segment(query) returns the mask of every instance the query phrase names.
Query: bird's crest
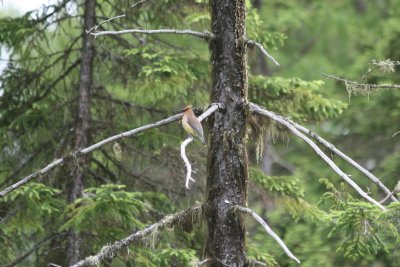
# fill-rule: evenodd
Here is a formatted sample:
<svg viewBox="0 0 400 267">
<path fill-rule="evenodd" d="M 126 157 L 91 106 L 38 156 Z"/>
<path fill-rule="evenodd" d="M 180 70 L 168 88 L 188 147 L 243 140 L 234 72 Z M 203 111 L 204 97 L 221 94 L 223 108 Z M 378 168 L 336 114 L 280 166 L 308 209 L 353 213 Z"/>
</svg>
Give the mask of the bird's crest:
<svg viewBox="0 0 400 267">
<path fill-rule="evenodd" d="M 192 108 L 192 105 L 189 105 L 184 108 L 181 110 L 184 112 Z"/>
</svg>

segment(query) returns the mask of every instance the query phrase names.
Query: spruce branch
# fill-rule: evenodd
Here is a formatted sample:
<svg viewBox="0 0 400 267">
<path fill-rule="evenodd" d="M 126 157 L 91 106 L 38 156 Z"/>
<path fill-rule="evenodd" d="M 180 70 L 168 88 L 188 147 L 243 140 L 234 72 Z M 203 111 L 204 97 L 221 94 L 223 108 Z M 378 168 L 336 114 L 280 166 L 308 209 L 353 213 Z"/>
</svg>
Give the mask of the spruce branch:
<svg viewBox="0 0 400 267">
<path fill-rule="evenodd" d="M 103 247 L 98 254 L 91 256 L 87 257 L 73 265 L 70 267 L 93 266 L 98 266 L 102 262 L 111 260 L 116 257 L 118 252 L 131 244 L 142 240 L 146 237 L 154 233 L 162 230 L 168 227 L 169 228 L 173 227 L 182 228 L 187 225 L 192 225 L 197 222 L 193 221 L 200 216 L 202 212 L 202 205 L 199 205 L 192 207 L 174 214 L 166 216 L 161 220 L 149 226 L 142 230 L 136 232 L 123 239 L 114 242 L 113 244 L 104 246 Z"/>
<path fill-rule="evenodd" d="M 346 174 L 309 138 L 297 129 L 286 119 L 278 115 L 273 112 L 266 110 L 253 103 L 249 103 L 250 109 L 251 111 L 263 116 L 267 117 L 285 126 L 296 136 L 298 137 L 308 144 L 333 170 L 352 187 L 358 192 L 360 196 L 377 206 L 382 210 L 386 210 L 387 209 L 377 201 L 371 197 L 365 192 Z"/>
<path fill-rule="evenodd" d="M 258 223 L 262 225 L 265 230 L 279 245 L 285 252 L 288 256 L 299 264 L 300 264 L 300 261 L 294 255 L 287 247 L 285 243 L 282 240 L 268 225 L 259 215 L 252 210 L 241 206 L 236 205 L 232 208 L 245 213 L 251 215 Z"/>
<path fill-rule="evenodd" d="M 280 66 L 280 65 L 276 59 L 266 51 L 266 49 L 259 43 L 252 40 L 247 40 L 246 42 L 248 46 L 252 47 L 255 46 L 267 57 L 272 61 L 275 65 Z"/>
<path fill-rule="evenodd" d="M 183 114 L 184 113 L 180 113 L 154 123 L 153 123 L 121 133 L 107 138 L 101 141 L 86 148 L 79 149 L 71 154 L 55 160 L 43 168 L 27 176 L 16 183 L 6 188 L 0 192 L 0 197 L 2 197 L 39 176 L 43 176 L 56 167 L 62 164 L 70 158 L 74 158 L 82 156 L 87 154 L 105 145 L 127 137 L 132 137 L 143 131 L 163 126 L 178 120 L 182 118 Z M 202 114 L 208 116 L 216 110 L 217 110 L 219 106 L 218 104 L 214 104 Z"/>
</svg>

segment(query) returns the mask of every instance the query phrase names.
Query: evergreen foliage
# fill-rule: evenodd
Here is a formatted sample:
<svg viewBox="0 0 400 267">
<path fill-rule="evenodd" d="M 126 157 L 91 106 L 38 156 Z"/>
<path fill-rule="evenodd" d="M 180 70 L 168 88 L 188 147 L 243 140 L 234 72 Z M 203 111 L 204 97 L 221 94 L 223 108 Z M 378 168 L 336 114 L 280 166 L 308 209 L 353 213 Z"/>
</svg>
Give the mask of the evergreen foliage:
<svg viewBox="0 0 400 267">
<path fill-rule="evenodd" d="M 400 93 L 392 90 L 379 91 L 368 98 L 356 95 L 349 102 L 344 85 L 321 81 L 320 72 L 336 72 L 349 78 L 360 77 L 367 72 L 366 80 L 371 83 L 387 81 L 399 84 L 398 72 L 367 71 L 372 58 L 400 60 L 399 1 L 382 2 L 352 1 L 363 3 L 369 10 L 366 14 L 348 1 L 338 1 L 329 5 L 315 1 L 262 1 L 262 8 L 256 9 L 248 2 L 247 35 L 274 53 L 282 64 L 281 70 L 259 67 L 259 60 L 254 58 L 258 51 L 250 51 L 249 100 L 294 120 L 323 126 L 322 130 L 362 163 L 371 165 L 390 189 L 397 184 L 399 170 L 399 135 L 391 137 L 398 129 Z M 148 225 L 177 210 L 204 199 L 206 150 L 195 141 L 188 150 L 195 170 L 196 186 L 188 194 L 183 187 L 184 168 L 179 155 L 179 143 L 185 136 L 178 123 L 152 130 L 95 151 L 90 155 L 86 166 L 77 166 L 74 158 L 48 175 L 17 189 L 0 200 L 0 264 L 5 265 L 17 259 L 32 248 L 36 248 L 22 261 L 21 266 L 43 266 L 51 262 L 63 265 L 66 244 L 65 233 L 74 230 L 80 234 L 84 247 L 82 255 L 94 254 L 108 244 Z M 82 18 L 84 10 L 83 1 L 64 1 L 12 18 L 0 17 L 0 45 L 8 50 L 9 60 L 0 77 L 0 180 L 1 188 L 12 184 L 47 163 L 76 150 L 73 142 L 76 123 L 78 74 L 83 33 Z M 257 188 L 249 202 L 296 253 L 304 266 L 369 266 L 373 264 L 395 266 L 398 261 L 400 204 L 392 203 L 385 212 L 357 199 L 345 185 L 335 186 L 338 179 L 318 160 L 294 141 L 289 144 L 277 141 L 273 146 L 279 148 L 283 157 L 297 167 L 295 173 L 275 169 L 272 175 L 266 175 L 254 163 L 250 169 L 250 178 Z M 97 142 L 111 135 L 155 121 L 177 112 L 188 103 L 200 108 L 209 104 L 210 68 L 207 44 L 188 37 L 132 34 L 96 39 L 90 118 L 89 143 Z M 99 29 L 157 28 L 176 28 L 203 31 L 209 29 L 210 19 L 207 0 L 188 1 L 176 0 L 147 1 L 131 9 L 132 1 L 97 1 L 97 24 L 116 15 L 127 14 L 124 18 L 102 24 Z M 116 266 L 194 266 L 203 255 L 205 227 L 199 227 L 191 233 L 173 229 L 169 233 L 158 232 L 144 242 L 132 245 L 111 263 Z M 292 266 L 291 262 L 257 224 L 249 221 L 247 246 L 249 258 L 265 262 L 270 266 Z M 280 128 L 260 120 L 252 123 L 258 124 L 258 138 L 248 145 L 258 151 L 250 159 L 255 162 L 263 158 L 265 132 L 287 136 Z M 83 168 L 85 188 L 83 195 L 72 203 L 68 203 L 67 189 L 71 186 L 71 173 L 74 168 Z"/>
</svg>

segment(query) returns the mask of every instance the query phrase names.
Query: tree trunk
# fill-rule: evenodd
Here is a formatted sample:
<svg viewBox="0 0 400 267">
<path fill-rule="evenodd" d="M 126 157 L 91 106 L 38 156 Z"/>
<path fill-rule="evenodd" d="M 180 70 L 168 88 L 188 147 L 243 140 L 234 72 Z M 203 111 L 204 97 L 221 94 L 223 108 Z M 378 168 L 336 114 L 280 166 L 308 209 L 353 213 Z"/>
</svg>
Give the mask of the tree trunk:
<svg viewBox="0 0 400 267">
<path fill-rule="evenodd" d="M 76 125 L 74 146 L 80 148 L 88 146 L 88 141 L 90 121 L 90 90 L 92 86 L 92 73 L 94 53 L 93 38 L 91 35 L 84 33 L 81 55 L 81 64 L 79 80 L 78 105 Z M 77 158 L 72 177 L 72 185 L 69 194 L 69 202 L 72 202 L 81 196 L 83 189 L 83 169 L 86 164 L 87 158 L 84 156 Z M 79 260 L 80 254 L 80 237 L 76 232 L 72 231 L 68 234 L 67 261 L 68 265 L 71 265 Z M 96 0 L 86 0 L 85 4 L 83 30 L 84 32 L 88 29 L 94 26 L 95 16 Z"/>
<path fill-rule="evenodd" d="M 213 82 L 211 96 L 211 102 L 223 103 L 226 109 L 217 111 L 210 122 L 210 141 L 208 153 L 207 194 L 208 237 L 206 251 L 206 257 L 211 259 L 210 266 L 246 266 L 246 259 L 244 250 L 245 242 L 245 234 L 242 215 L 231 211 L 232 204 L 246 206 L 248 177 L 248 165 L 246 145 L 247 135 L 246 131 L 247 125 L 246 119 L 247 85 L 245 31 L 245 0 L 226 1 L 222 0 L 215 0 L 211 2 L 212 24 L 212 31 L 216 38 L 210 44 Z"/>
</svg>

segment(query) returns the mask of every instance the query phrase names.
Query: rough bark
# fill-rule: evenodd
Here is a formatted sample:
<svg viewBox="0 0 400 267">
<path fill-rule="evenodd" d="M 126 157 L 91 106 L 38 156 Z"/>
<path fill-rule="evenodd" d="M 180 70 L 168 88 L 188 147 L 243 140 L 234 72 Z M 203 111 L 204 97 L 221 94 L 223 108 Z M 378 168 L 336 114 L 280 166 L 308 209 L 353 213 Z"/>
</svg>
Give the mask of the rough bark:
<svg viewBox="0 0 400 267">
<path fill-rule="evenodd" d="M 90 122 L 90 90 L 92 86 L 92 73 L 94 53 L 93 40 L 93 36 L 84 33 L 81 56 L 81 65 L 79 77 L 78 96 L 78 105 L 76 121 L 75 136 L 74 146 L 78 148 L 86 147 L 88 145 L 88 141 Z M 83 189 L 83 182 L 84 176 L 83 169 L 87 160 L 87 156 L 76 158 L 74 169 L 72 173 L 72 183 L 69 194 L 69 202 L 72 202 L 81 196 Z M 76 232 L 72 231 L 68 233 L 67 244 L 67 261 L 68 265 L 71 265 L 79 260 L 80 254 L 80 237 Z M 95 23 L 95 14 L 96 0 L 86 0 L 84 14 L 83 31 L 92 27 Z"/>
<path fill-rule="evenodd" d="M 224 104 L 225 110 L 218 110 L 210 121 L 210 141 L 208 153 L 207 196 L 208 237 L 206 251 L 206 258 L 212 259 L 208 262 L 208 266 L 246 266 L 246 259 L 244 250 L 245 242 L 245 234 L 242 216 L 238 213 L 231 212 L 232 205 L 239 205 L 246 206 L 248 177 L 246 141 L 246 117 L 247 89 L 246 55 L 245 34 L 245 0 L 226 1 L 222 0 L 215 0 L 211 2 L 212 24 L 212 33 L 216 36 L 210 43 L 213 82 L 211 96 L 211 102 L 216 102 Z"/>
</svg>

